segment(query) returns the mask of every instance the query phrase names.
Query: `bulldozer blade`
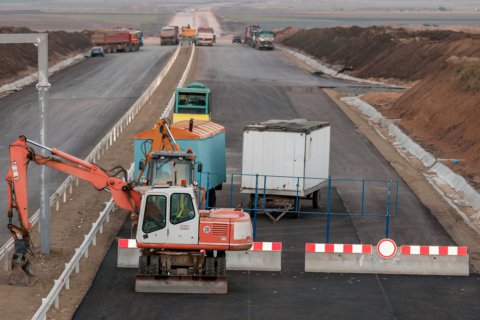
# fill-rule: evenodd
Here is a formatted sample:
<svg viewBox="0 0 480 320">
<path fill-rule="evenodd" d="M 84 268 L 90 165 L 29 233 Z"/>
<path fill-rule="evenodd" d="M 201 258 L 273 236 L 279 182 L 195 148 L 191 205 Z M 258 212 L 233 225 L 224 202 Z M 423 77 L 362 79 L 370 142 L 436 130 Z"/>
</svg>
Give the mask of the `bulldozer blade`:
<svg viewBox="0 0 480 320">
<path fill-rule="evenodd" d="M 34 270 L 34 266 L 29 263 L 23 265 L 19 264 L 13 264 L 12 269 L 10 273 L 8 278 L 8 282 L 10 285 L 21 286 L 33 286 L 38 279 L 35 275 Z"/>
<path fill-rule="evenodd" d="M 145 293 L 180 293 L 203 294 L 227 294 L 228 289 L 227 278 L 225 277 L 210 277 L 188 276 L 170 276 L 148 275 L 136 275 L 135 291 Z"/>
</svg>

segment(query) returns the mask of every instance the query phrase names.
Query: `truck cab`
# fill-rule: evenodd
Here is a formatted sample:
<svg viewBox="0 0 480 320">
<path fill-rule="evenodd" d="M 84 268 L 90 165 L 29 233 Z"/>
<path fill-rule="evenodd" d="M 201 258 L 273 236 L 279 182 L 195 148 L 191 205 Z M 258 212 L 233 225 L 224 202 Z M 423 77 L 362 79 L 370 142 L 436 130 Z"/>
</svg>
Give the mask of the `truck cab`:
<svg viewBox="0 0 480 320">
<path fill-rule="evenodd" d="M 180 121 L 193 119 L 196 120 L 204 120 L 209 121 L 211 118 L 210 95 L 210 90 L 203 83 L 195 82 L 190 84 L 185 88 L 177 88 L 175 94 L 175 105 L 173 117 L 173 124 Z"/>
<path fill-rule="evenodd" d="M 167 184 L 162 186 L 155 186 L 144 193 L 140 210 L 139 225 L 136 236 L 137 242 L 153 244 L 164 244 L 165 246 L 170 243 L 189 245 L 198 245 L 198 240 L 199 212 L 193 188 L 179 187 L 169 187 Z"/>
</svg>

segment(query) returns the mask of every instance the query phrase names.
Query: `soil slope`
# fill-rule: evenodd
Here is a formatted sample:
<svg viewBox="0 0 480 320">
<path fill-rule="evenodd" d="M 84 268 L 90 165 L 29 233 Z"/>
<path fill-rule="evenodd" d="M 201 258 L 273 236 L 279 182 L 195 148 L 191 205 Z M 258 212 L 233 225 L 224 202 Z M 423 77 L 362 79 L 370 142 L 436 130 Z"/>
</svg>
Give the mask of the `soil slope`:
<svg viewBox="0 0 480 320">
<path fill-rule="evenodd" d="M 25 76 L 37 68 L 37 47 L 31 44 L 0 44 L 0 55 L 3 59 L 0 59 L 0 84 L 5 84 L 19 77 Z M 88 31 L 70 33 L 63 31 L 56 31 L 52 32 L 48 32 L 49 64 L 54 64 L 67 57 L 89 49 L 91 46 L 90 37 L 91 33 Z M 0 33 L 32 33 L 36 32 L 26 28 L 4 27 L 0 27 Z"/>
<path fill-rule="evenodd" d="M 432 73 L 438 72 L 445 64 L 447 59 L 452 56 L 480 56 L 480 35 L 443 30 L 429 31 L 410 31 L 385 27 L 375 27 L 367 28 L 353 27 L 347 28 L 337 27 L 335 28 L 300 30 L 288 37 L 282 37 L 286 33 L 292 33 L 289 28 L 279 32 L 277 38 L 282 39 L 282 44 L 302 50 L 339 69 L 349 66 L 353 67 L 353 75 L 364 78 L 392 78 L 409 81 L 419 80 Z"/>
<path fill-rule="evenodd" d="M 363 78 L 376 78 L 417 81 L 413 87 L 402 94 L 394 93 L 385 94 L 373 93 L 363 98 L 378 108 L 387 118 L 400 119 L 399 125 L 418 143 L 439 158 L 445 159 L 444 163 L 463 175 L 476 187 L 480 187 L 480 128 L 477 123 L 480 116 L 478 105 L 480 95 L 480 35 L 449 31 L 409 31 L 384 27 L 360 28 L 345 28 L 313 29 L 294 32 L 289 29 L 279 32 L 283 44 L 300 49 L 337 68 L 353 66 L 353 75 Z M 451 160 L 459 160 L 458 165 Z M 283 38 L 284 33 L 291 35 Z"/>
</svg>

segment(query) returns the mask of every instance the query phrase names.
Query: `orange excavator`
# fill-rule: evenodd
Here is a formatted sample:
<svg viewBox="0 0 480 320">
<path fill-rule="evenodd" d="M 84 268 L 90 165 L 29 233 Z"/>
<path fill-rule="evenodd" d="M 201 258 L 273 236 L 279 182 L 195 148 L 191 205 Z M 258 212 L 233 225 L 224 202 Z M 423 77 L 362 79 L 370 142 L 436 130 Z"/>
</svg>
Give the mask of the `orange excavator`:
<svg viewBox="0 0 480 320">
<path fill-rule="evenodd" d="M 95 164 L 80 159 L 54 148 L 49 148 L 21 136 L 10 145 L 10 167 L 6 177 L 8 188 L 8 206 L 9 228 L 15 241 L 15 249 L 9 283 L 15 285 L 31 285 L 35 275 L 29 257 L 33 253 L 30 235 L 32 227 L 28 218 L 27 167 L 30 162 L 64 172 L 91 183 L 96 189 L 110 191 L 115 202 L 118 206 L 131 212 L 132 221 L 138 224 L 135 235 L 137 245 L 141 250 L 139 261 L 139 270 L 136 276 L 136 292 L 227 293 L 227 288 L 225 251 L 248 250 L 252 244 L 252 226 L 249 214 L 239 209 L 199 210 L 196 195 L 196 187 L 188 185 L 184 178 L 179 185 L 165 184 L 136 186 L 118 175 L 127 173 L 122 167 L 116 167 L 111 170 L 106 170 Z M 46 157 L 36 154 L 34 147 L 44 148 L 50 152 L 50 156 Z M 19 214 L 20 227 L 12 224 L 14 212 Z"/>
</svg>

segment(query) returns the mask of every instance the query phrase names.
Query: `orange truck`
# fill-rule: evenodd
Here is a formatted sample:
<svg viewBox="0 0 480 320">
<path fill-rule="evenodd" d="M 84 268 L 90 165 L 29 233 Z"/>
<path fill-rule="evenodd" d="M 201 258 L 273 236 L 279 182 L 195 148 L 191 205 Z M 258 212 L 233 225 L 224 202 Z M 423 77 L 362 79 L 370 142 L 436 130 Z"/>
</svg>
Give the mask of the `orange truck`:
<svg viewBox="0 0 480 320">
<path fill-rule="evenodd" d="M 195 42 L 196 38 L 196 34 L 197 32 L 195 28 L 191 28 L 189 24 L 188 26 L 184 26 L 181 28 L 180 37 L 181 41 L 191 41 Z"/>
</svg>

